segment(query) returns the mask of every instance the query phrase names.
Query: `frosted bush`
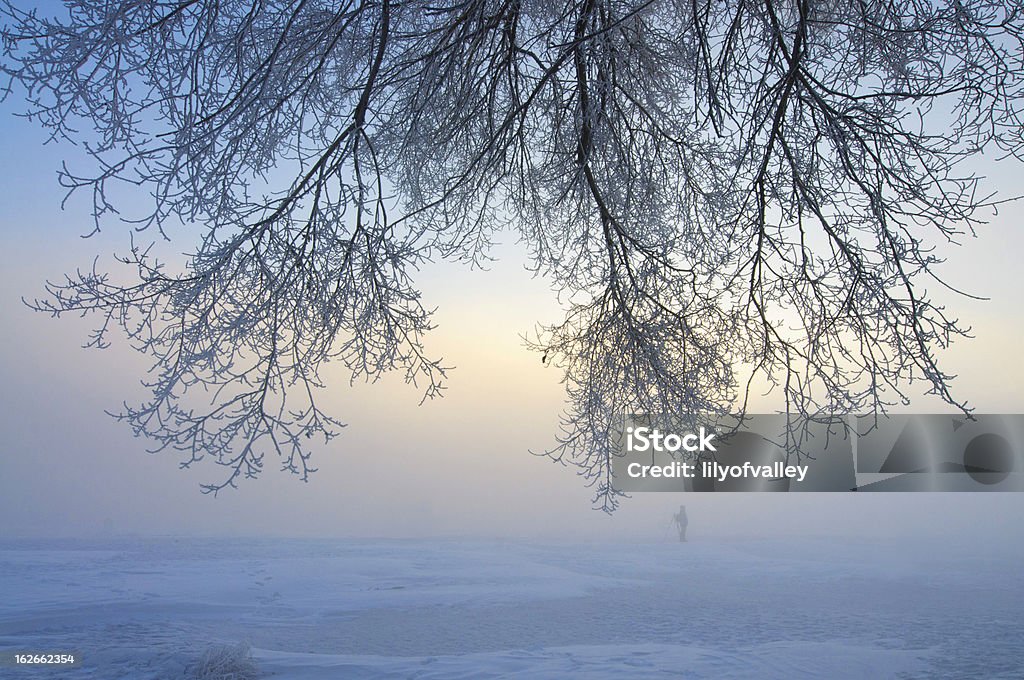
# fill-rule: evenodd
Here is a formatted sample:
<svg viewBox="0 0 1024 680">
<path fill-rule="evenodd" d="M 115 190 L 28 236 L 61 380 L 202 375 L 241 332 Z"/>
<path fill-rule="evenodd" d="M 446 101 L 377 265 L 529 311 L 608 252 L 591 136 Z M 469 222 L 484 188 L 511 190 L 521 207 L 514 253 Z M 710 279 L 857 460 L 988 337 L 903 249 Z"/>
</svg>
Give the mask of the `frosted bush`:
<svg viewBox="0 0 1024 680">
<path fill-rule="evenodd" d="M 205 651 L 194 666 L 185 675 L 192 680 L 251 680 L 260 676 L 251 654 L 251 649 L 248 643 L 243 642 L 236 645 L 218 645 Z"/>
</svg>

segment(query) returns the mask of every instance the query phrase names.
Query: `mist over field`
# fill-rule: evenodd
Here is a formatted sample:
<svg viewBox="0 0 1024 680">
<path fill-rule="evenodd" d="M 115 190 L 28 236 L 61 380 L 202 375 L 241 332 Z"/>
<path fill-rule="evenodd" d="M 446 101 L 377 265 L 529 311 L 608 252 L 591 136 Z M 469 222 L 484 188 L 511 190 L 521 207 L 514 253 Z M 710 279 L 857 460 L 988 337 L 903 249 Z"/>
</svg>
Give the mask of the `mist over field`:
<svg viewBox="0 0 1024 680">
<path fill-rule="evenodd" d="M 453 366 L 445 397 L 418 406 L 420 395 L 395 376 L 374 385 L 348 385 L 343 375 L 327 373 L 329 401 L 349 426 L 328 447 L 315 447 L 316 472 L 306 485 L 278 471 L 270 460 L 261 478 L 214 498 L 199 494 L 198 485 L 222 473 L 211 463 L 180 471 L 173 455 L 144 453 L 148 445 L 103 413 L 143 394 L 136 381 L 146 363 L 121 341 L 102 351 L 80 349 L 91 320 L 54 320 L 28 310 L 20 300 L 40 293 L 42 282 L 89 263 L 94 255 L 124 245 L 115 229 L 84 240 L 74 201 L 62 213 L 52 172 L 67 151 L 41 145 L 41 134 L 22 121 L 6 119 L 2 155 L 19 163 L 7 166 L 8 198 L 0 207 L 5 245 L 0 321 L 5 329 L 5 347 L 0 359 L 5 402 L 0 418 L 5 435 L 0 466 L 0 532 L 7 536 L 206 535 L 384 537 L 462 536 L 644 541 L 665 539 L 672 512 L 681 501 L 688 504 L 693 536 L 940 536 L 952 542 L 1019 542 L 1024 498 L 1017 494 L 712 495 L 636 494 L 611 518 L 590 508 L 591 492 L 571 470 L 530 454 L 551 447 L 563 401 L 559 375 L 523 347 L 521 338 L 536 322 L 557 319 L 558 307 L 545 281 L 524 270 L 522 250 L 508 236 L 487 271 L 435 266 L 424 271 L 426 299 L 438 308 L 429 346 Z M 945 356 L 957 376 L 955 387 L 979 412 L 1011 413 L 1024 411 L 1024 366 L 1013 358 L 1024 321 L 1017 304 L 1024 291 L 1014 260 L 1024 241 L 1018 226 L 1022 208 L 1013 202 L 949 260 L 949 279 L 991 299 L 983 302 L 949 296 L 976 336 L 956 343 Z M 928 411 L 928 400 L 914 400 L 915 411 Z M 1001 178 L 1012 190 L 1016 176 Z"/>
</svg>

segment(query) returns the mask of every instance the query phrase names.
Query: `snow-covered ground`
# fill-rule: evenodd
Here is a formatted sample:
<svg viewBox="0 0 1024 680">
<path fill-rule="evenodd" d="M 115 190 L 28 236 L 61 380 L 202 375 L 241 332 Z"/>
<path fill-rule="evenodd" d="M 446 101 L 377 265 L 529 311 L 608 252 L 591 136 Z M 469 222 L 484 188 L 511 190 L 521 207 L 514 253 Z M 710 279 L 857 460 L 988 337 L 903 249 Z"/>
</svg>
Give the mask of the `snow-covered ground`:
<svg viewBox="0 0 1024 680">
<path fill-rule="evenodd" d="M 77 669 L 0 669 L 0 677 L 93 678 L 181 678 L 202 651 L 219 643 L 250 642 L 260 671 L 268 677 L 313 680 L 332 678 L 640 677 L 727 678 L 1024 677 L 1024 551 L 1014 545 L 954 549 L 938 541 L 844 541 L 837 539 L 705 540 L 682 544 L 540 544 L 480 540 L 230 540 L 165 538 L 80 541 L 0 541 L 0 649 L 76 650 L 83 661 Z"/>
</svg>

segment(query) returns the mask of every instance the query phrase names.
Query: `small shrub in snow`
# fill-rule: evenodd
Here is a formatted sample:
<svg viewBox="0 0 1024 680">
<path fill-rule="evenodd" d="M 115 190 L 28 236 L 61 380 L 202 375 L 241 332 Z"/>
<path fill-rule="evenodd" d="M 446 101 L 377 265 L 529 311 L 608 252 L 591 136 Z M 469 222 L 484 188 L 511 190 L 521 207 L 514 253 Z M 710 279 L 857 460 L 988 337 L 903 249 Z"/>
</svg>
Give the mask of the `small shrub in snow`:
<svg viewBox="0 0 1024 680">
<path fill-rule="evenodd" d="M 236 645 L 223 645 L 211 648 L 205 651 L 186 675 L 191 680 L 254 680 L 260 676 L 251 654 L 250 646 L 246 643 L 240 643 Z"/>
</svg>

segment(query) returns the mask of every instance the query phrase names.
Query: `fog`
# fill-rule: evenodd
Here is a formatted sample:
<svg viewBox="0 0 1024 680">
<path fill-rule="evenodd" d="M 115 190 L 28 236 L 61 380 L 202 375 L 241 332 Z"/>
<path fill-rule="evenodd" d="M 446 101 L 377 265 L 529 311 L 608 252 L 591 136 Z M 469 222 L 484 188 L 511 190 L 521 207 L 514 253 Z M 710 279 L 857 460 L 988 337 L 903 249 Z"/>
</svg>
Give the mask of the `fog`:
<svg viewBox="0 0 1024 680">
<path fill-rule="evenodd" d="M 121 342 L 104 351 L 81 349 L 90 320 L 54 320 L 28 310 L 20 299 L 41 293 L 42 283 L 126 245 L 126 231 L 115 226 L 91 240 L 77 237 L 89 231 L 86 207 L 76 197 L 62 213 L 54 171 L 69 150 L 41 146 L 41 136 L 29 124 L 11 118 L 6 106 L 0 139 L 6 200 L 0 207 L 5 266 L 0 274 L 0 320 L 6 333 L 0 355 L 2 452 L 0 456 L 0 536 L 187 535 L 412 537 L 473 536 L 590 541 L 669 541 L 670 517 L 680 503 L 687 504 L 692 540 L 781 535 L 945 537 L 988 544 L 1021 542 L 1024 496 L 1017 494 L 636 494 L 611 517 L 591 508 L 592 492 L 574 470 L 533 454 L 551 447 L 564 397 L 559 374 L 523 346 L 521 335 L 530 333 L 538 322 L 556 321 L 560 314 L 549 285 L 525 271 L 523 251 L 507 237 L 488 272 L 438 264 L 421 273 L 425 301 L 439 309 L 428 349 L 454 366 L 445 397 L 419 406 L 420 394 L 396 377 L 371 385 L 349 385 L 345 374 L 329 371 L 328 405 L 349 426 L 328 446 L 315 447 L 316 472 L 306 484 L 268 464 L 262 477 L 214 497 L 200 494 L 199 483 L 218 480 L 223 471 L 210 463 L 181 471 L 174 453 L 146 454 L 147 443 L 105 414 L 146 394 L 137 382 L 148 364 Z M 954 255 L 947 270 L 952 280 L 992 298 L 987 302 L 948 298 L 976 338 L 959 342 L 943 358 L 958 377 L 955 388 L 980 412 L 1024 412 L 1018 344 L 1024 321 L 1018 307 L 1023 292 L 1015 257 L 1022 249 L 1019 206 L 1011 205 Z M 931 403 L 922 399 L 912 405 L 925 412 Z M 1010 187 L 1020 177 L 1002 177 Z"/>
</svg>

